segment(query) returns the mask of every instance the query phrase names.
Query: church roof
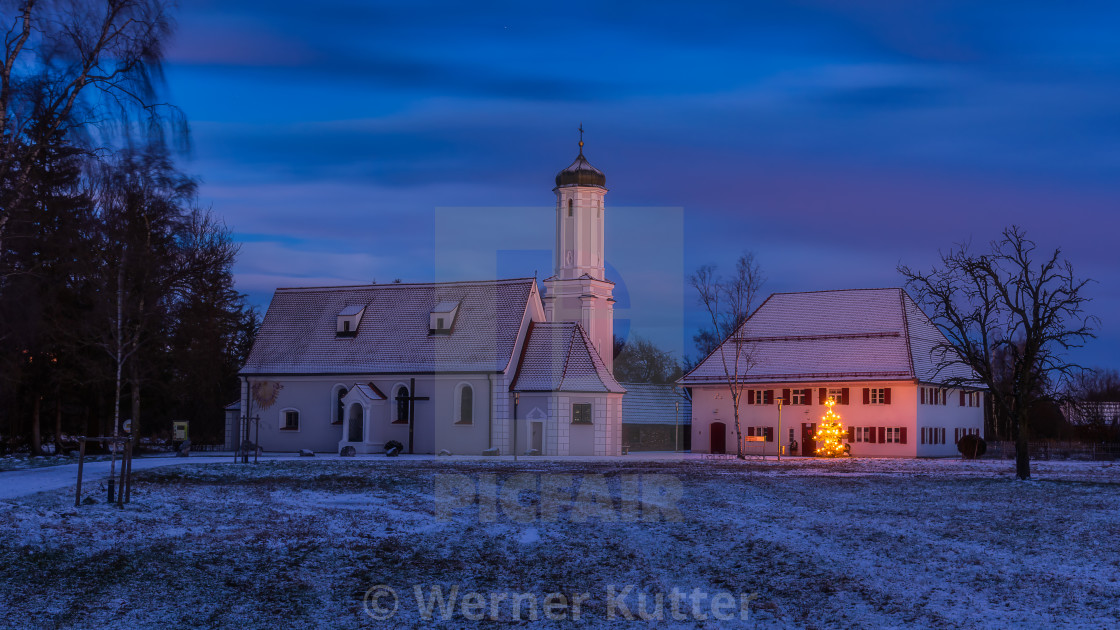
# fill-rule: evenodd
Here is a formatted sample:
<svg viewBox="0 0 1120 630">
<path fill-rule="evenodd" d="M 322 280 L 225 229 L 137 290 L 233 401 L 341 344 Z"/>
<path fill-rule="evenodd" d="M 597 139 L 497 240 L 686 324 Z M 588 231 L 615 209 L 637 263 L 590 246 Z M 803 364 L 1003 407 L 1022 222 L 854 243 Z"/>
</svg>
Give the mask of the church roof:
<svg viewBox="0 0 1120 630">
<path fill-rule="evenodd" d="M 572 322 L 545 323 L 536 322 L 531 324 L 517 373 L 510 387 L 511 391 L 528 392 L 562 391 L 573 392 L 602 392 L 625 393 L 625 389 L 616 381 L 589 340 L 582 326 Z"/>
<path fill-rule="evenodd" d="M 462 372 L 501 372 L 510 365 L 516 341 L 535 283 L 533 278 L 494 281 L 416 284 L 389 284 L 311 288 L 280 288 L 274 294 L 242 374 L 352 374 Z M 447 302 L 460 303 L 453 331 L 449 334 L 430 335 L 430 314 L 434 306 Z M 352 336 L 337 334 L 336 319 L 346 308 L 359 304 L 365 309 Z"/>
<path fill-rule="evenodd" d="M 621 385 L 627 390 L 623 407 L 622 424 L 669 425 L 691 423 L 692 411 L 691 401 L 683 394 L 681 389 L 671 384 L 635 383 L 626 382 Z"/>
<path fill-rule="evenodd" d="M 907 380 L 936 383 L 956 377 L 968 378 L 971 371 L 958 365 L 937 371 L 943 352 L 935 348 L 946 341 L 942 334 L 906 292 L 899 288 L 863 289 L 773 294 L 748 319 L 737 333 L 745 343 L 739 371 L 745 383 L 814 381 Z M 726 383 L 724 361 L 733 362 L 733 346 L 726 342 L 678 381 L 683 385 Z"/>
</svg>

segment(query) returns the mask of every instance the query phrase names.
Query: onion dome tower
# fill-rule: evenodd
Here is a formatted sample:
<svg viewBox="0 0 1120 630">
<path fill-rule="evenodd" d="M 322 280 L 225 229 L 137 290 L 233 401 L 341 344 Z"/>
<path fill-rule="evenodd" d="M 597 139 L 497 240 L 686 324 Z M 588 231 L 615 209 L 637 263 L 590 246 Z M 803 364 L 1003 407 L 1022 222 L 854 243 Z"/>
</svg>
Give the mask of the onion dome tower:
<svg viewBox="0 0 1120 630">
<path fill-rule="evenodd" d="M 604 197 L 607 192 L 605 174 L 590 164 L 583 153 L 583 129 L 580 125 L 579 154 L 571 164 L 556 175 L 554 191 L 556 195 L 556 236 L 554 254 L 554 275 L 544 281 L 545 289 L 543 300 L 548 321 L 569 321 L 581 323 L 607 366 L 613 369 L 613 284 L 605 279 L 604 247 L 605 243 L 605 214 Z"/>
</svg>

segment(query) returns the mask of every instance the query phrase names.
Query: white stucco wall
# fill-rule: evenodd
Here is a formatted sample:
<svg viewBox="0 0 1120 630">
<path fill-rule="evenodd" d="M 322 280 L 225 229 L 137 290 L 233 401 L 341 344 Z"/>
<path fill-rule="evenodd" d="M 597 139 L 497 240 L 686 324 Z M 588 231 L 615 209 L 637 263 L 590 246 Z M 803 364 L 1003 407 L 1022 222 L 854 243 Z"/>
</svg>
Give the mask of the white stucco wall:
<svg viewBox="0 0 1120 630">
<path fill-rule="evenodd" d="M 380 452 L 387 441 L 398 440 L 408 448 L 408 424 L 394 424 L 396 404 L 391 398 L 398 384 L 409 385 L 411 377 L 404 375 L 360 375 L 356 376 L 292 377 L 264 379 L 282 384 L 275 403 L 265 410 L 253 409 L 261 418 L 260 438 L 253 437 L 266 451 L 295 451 L 306 448 L 319 452 L 337 452 L 342 445 L 349 444 L 346 424 L 333 424 L 336 385 L 342 384 L 351 390 L 356 383 L 374 383 L 390 400 L 364 401 L 365 420 L 362 443 L 354 445 L 361 452 Z M 490 380 L 486 374 L 442 374 L 416 377 L 415 396 L 428 397 L 428 401 L 416 401 L 413 434 L 415 453 L 435 453 L 445 448 L 455 453 L 479 454 L 489 446 L 492 414 Z M 457 392 L 463 384 L 473 388 L 473 420 L 471 424 L 456 424 Z M 282 430 L 282 413 L 290 408 L 300 412 L 299 430 Z M 346 401 L 355 400 L 352 391 Z"/>
<path fill-rule="evenodd" d="M 813 389 L 812 405 L 782 405 L 781 434 L 777 433 L 778 405 L 749 405 L 745 392 L 740 407 L 740 424 L 745 436 L 749 427 L 769 427 L 776 433 L 774 442 L 744 442 L 744 453 L 776 455 L 778 443 L 788 448 L 791 428 L 803 452 L 803 424 L 819 424 L 827 409 L 819 400 L 819 388 L 834 389 L 849 388 L 848 405 L 837 404 L 834 409 L 844 427 L 871 427 L 875 429 L 874 442 L 851 442 L 852 456 L 886 457 L 953 456 L 958 453 L 950 443 L 933 449 L 921 446 L 919 429 L 925 422 L 947 427 L 948 442 L 952 442 L 954 428 L 983 427 L 983 408 L 958 406 L 957 390 L 951 390 L 947 406 L 928 409 L 918 401 L 918 385 L 911 381 L 876 381 L 872 382 L 825 383 L 782 383 L 750 386 L 746 389 L 774 390 L 774 398 L 780 397 L 783 389 Z M 725 448 L 728 453 L 736 453 L 736 433 L 730 393 L 725 386 L 693 387 L 692 452 L 710 452 L 712 426 L 716 421 L 725 423 Z M 891 389 L 891 404 L 863 404 L 863 388 L 887 388 Z M 878 427 L 905 429 L 905 443 L 878 443 Z"/>
<path fill-rule="evenodd" d="M 929 403 L 921 404 L 920 397 L 917 412 L 918 456 L 939 457 L 960 456 L 954 440 L 955 429 L 967 429 L 979 433 L 983 438 L 983 427 L 985 396 L 980 395 L 980 405 L 969 407 L 960 405 L 959 390 L 949 390 L 944 405 Z M 923 427 L 928 429 L 939 428 L 945 429 L 945 444 L 921 444 L 921 431 Z"/>
<path fill-rule="evenodd" d="M 517 433 L 518 453 L 523 453 L 532 447 L 532 422 L 543 422 L 543 455 L 618 455 L 621 451 L 621 394 L 593 393 L 582 394 L 576 393 L 522 393 L 518 407 L 518 429 Z M 592 405 L 592 424 L 572 424 L 572 405 L 585 403 Z"/>
</svg>

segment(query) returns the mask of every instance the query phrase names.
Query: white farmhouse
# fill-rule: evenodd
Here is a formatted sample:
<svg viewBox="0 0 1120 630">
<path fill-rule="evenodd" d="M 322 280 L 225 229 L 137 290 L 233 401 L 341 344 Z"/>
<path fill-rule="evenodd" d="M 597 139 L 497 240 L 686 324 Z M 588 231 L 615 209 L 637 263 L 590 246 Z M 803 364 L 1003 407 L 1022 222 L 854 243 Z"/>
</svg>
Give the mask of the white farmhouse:
<svg viewBox="0 0 1120 630">
<path fill-rule="evenodd" d="M 814 435 L 828 399 L 835 399 L 853 456 L 951 456 L 957 454 L 955 443 L 962 435 L 983 433 L 984 397 L 980 390 L 949 387 L 952 378 L 970 375 L 958 366 L 938 371 L 943 335 L 903 289 L 893 288 L 773 294 L 747 319 L 733 337 L 745 345 L 738 372 L 744 389 L 739 414 L 746 453 L 776 454 L 779 444 L 801 455 L 815 455 Z M 724 365 L 732 356 L 729 339 L 678 382 L 693 391 L 692 446 L 693 452 L 736 453 L 734 413 Z M 778 399 L 782 400 L 780 432 Z"/>
</svg>

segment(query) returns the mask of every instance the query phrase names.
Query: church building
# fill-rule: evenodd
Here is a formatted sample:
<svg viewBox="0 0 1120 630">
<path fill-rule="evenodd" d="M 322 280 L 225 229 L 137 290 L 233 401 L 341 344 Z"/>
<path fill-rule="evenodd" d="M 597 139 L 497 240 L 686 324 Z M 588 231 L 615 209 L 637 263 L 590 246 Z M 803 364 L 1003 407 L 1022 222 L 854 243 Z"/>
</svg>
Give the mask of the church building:
<svg viewBox="0 0 1120 630">
<path fill-rule="evenodd" d="M 605 176 L 584 158 L 582 139 L 578 158 L 556 176 L 554 275 L 544 280 L 543 296 L 534 278 L 415 284 L 404 283 L 276 289 L 241 376 L 241 419 L 226 432 L 233 443 L 241 443 L 242 435 L 265 450 L 337 452 L 350 445 L 359 453 L 380 453 L 393 440 L 408 453 L 482 454 L 495 448 L 502 454 L 535 452 L 547 455 L 616 455 L 621 453 L 623 388 L 613 377 L 613 284 L 605 278 Z"/>
</svg>

